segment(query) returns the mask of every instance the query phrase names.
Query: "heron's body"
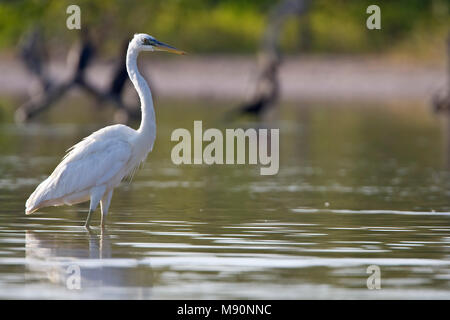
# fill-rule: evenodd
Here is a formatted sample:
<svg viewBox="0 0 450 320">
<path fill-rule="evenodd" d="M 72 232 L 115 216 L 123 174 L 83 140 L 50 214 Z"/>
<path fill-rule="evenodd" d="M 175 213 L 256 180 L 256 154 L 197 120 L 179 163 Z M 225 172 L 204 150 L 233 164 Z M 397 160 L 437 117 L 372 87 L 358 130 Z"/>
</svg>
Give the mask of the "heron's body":
<svg viewBox="0 0 450 320">
<path fill-rule="evenodd" d="M 100 203 L 102 212 L 102 226 L 108 211 L 113 191 L 117 187 L 124 177 L 133 172 L 152 150 L 156 135 L 156 124 L 151 92 L 145 80 L 137 70 L 137 58 L 140 51 L 152 51 L 156 49 L 171 51 L 178 53 L 182 52 L 161 43 L 146 34 L 137 34 L 129 44 L 126 63 L 129 76 L 139 94 L 141 102 L 142 118 L 138 131 L 124 125 L 114 125 L 106 127 L 95 132 L 71 148 L 63 160 L 49 177 L 40 184 L 26 202 L 26 214 L 30 214 L 43 207 L 66 205 L 70 205 L 90 200 L 89 215 L 85 225 L 88 226 L 90 221 L 90 215 Z"/>
</svg>

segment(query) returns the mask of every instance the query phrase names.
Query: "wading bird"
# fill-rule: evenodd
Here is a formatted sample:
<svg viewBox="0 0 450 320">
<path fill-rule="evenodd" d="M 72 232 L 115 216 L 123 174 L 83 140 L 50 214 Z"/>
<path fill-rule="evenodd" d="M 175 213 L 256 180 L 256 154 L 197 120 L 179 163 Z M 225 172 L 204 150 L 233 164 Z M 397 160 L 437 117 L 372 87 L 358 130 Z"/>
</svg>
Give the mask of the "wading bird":
<svg viewBox="0 0 450 320">
<path fill-rule="evenodd" d="M 85 227 L 89 227 L 92 212 L 101 204 L 101 225 L 104 226 L 114 188 L 121 182 L 124 177 L 131 174 L 147 156 L 152 149 L 156 135 L 155 113 L 150 89 L 137 68 L 137 57 L 141 51 L 166 51 L 178 54 L 184 54 L 184 52 L 161 42 L 146 34 L 136 34 L 129 44 L 126 59 L 127 72 L 140 98 L 142 115 L 140 127 L 136 130 L 124 125 L 112 125 L 96 131 L 69 149 L 62 161 L 55 169 L 51 175 L 39 185 L 26 202 L 25 214 L 29 215 L 41 208 L 50 206 L 71 205 L 91 200 Z"/>
</svg>

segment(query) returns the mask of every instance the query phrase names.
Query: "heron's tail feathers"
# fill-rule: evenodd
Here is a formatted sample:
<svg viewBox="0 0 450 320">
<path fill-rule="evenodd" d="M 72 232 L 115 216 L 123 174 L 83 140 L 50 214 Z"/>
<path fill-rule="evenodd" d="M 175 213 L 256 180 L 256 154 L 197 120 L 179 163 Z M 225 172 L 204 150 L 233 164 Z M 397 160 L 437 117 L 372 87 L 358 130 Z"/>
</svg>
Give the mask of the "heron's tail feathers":
<svg viewBox="0 0 450 320">
<path fill-rule="evenodd" d="M 33 208 L 29 208 L 27 207 L 25 211 L 26 216 L 27 215 L 30 215 L 37 211 L 39 208 L 38 206 L 38 208 L 34 208 L 33 206 Z"/>
<path fill-rule="evenodd" d="M 26 202 L 25 209 L 25 214 L 28 215 L 29 215 L 35 212 L 40 208 L 41 208 L 40 203 L 41 202 L 37 199 L 35 199 L 35 193 L 33 193 L 28 199 Z M 39 201 L 36 201 L 37 200 Z"/>
<path fill-rule="evenodd" d="M 27 200 L 25 206 L 26 207 L 25 212 L 26 215 L 29 215 L 35 212 L 39 209 L 45 206 L 45 203 L 48 197 L 47 196 L 47 192 L 48 192 L 46 188 L 47 186 L 48 179 L 47 179 L 42 182 L 30 196 Z"/>
</svg>

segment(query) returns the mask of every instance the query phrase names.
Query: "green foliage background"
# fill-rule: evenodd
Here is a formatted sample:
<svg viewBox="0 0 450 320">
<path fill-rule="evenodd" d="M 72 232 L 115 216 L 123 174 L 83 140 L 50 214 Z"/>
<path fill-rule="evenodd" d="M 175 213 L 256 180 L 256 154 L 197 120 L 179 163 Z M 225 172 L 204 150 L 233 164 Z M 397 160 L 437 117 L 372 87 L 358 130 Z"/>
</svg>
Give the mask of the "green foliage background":
<svg viewBox="0 0 450 320">
<path fill-rule="evenodd" d="M 157 1 L 125 0 L 113 1 L 105 0 L 1 0 L 0 5 L 0 48 L 14 48 L 24 31 L 35 25 L 41 26 L 47 37 L 60 46 L 69 45 L 77 36 L 76 31 L 70 31 L 65 27 L 67 18 L 66 9 L 71 3 L 81 6 L 82 26 L 89 26 L 103 35 L 105 47 L 117 45 L 117 40 L 137 32 L 146 32 L 191 52 L 206 53 L 250 53 L 256 50 L 266 26 L 268 14 L 277 1 L 273 0 L 168 0 Z M 450 0 L 319 0 L 311 0 L 308 16 L 290 18 L 284 29 L 281 43 L 284 50 L 290 53 L 300 52 L 329 53 L 356 53 L 379 52 L 399 48 L 419 50 L 429 50 L 435 39 L 442 39 L 448 33 Z M 376 4 L 380 6 L 382 14 L 382 30 L 370 31 L 365 26 L 367 16 L 366 9 L 369 4 Z"/>
</svg>

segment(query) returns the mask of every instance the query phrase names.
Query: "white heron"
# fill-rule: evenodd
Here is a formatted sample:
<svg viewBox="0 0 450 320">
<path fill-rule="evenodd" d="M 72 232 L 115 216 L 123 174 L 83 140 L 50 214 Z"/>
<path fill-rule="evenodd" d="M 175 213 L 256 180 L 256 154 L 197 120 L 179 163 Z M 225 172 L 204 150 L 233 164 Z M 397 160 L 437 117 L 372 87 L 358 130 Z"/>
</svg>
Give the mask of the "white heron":
<svg viewBox="0 0 450 320">
<path fill-rule="evenodd" d="M 25 213 L 29 215 L 41 208 L 50 206 L 71 205 L 90 200 L 89 212 L 84 227 L 89 228 L 92 213 L 100 203 L 101 208 L 101 225 L 104 226 L 114 188 L 118 186 L 124 177 L 128 175 L 144 161 L 153 147 L 156 135 L 155 113 L 150 89 L 137 67 L 137 59 L 140 51 L 166 51 L 178 54 L 184 54 L 184 52 L 161 42 L 146 34 L 135 34 L 128 47 L 126 59 L 126 65 L 129 76 L 140 98 L 142 115 L 140 127 L 136 130 L 121 124 L 108 126 L 93 133 L 69 149 L 62 161 L 48 178 L 41 183 L 26 201 Z"/>
</svg>

